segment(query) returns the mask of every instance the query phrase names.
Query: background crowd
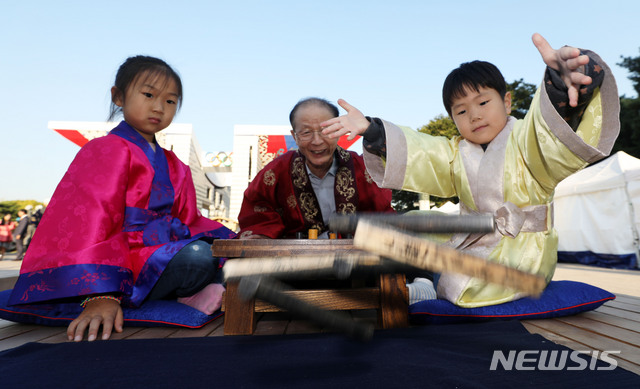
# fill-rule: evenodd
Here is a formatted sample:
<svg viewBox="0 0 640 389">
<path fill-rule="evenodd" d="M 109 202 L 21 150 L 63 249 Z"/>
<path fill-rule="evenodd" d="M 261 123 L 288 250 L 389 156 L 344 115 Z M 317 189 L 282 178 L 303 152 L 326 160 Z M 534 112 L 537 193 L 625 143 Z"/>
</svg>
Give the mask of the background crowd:
<svg viewBox="0 0 640 389">
<path fill-rule="evenodd" d="M 16 257 L 12 260 L 22 260 L 43 214 L 44 208 L 40 204 L 35 207 L 29 207 L 19 210 L 15 216 L 11 213 L 6 213 L 0 222 L 0 260 L 5 260 L 9 253 L 15 252 Z"/>
</svg>

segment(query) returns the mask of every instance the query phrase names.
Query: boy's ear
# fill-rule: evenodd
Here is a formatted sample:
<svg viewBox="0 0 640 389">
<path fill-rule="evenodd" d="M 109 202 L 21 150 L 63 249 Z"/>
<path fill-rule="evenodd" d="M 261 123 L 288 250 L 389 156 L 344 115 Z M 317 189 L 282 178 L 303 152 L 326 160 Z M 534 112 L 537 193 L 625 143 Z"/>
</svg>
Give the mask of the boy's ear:
<svg viewBox="0 0 640 389">
<path fill-rule="evenodd" d="M 506 92 L 504 99 L 505 110 L 507 115 L 510 115 L 511 113 L 512 103 L 511 98 L 511 94 L 510 92 Z"/>
<path fill-rule="evenodd" d="M 123 99 L 122 94 L 118 88 L 114 86 L 111 89 L 112 102 L 117 106 L 122 107 Z"/>
</svg>

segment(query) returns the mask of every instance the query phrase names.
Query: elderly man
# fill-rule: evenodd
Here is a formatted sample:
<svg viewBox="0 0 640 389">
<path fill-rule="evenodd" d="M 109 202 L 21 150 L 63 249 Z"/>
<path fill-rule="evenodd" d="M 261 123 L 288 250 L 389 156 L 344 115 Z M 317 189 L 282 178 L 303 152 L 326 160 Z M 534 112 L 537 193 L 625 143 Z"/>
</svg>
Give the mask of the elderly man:
<svg viewBox="0 0 640 389">
<path fill-rule="evenodd" d="M 290 114 L 291 132 L 299 149 L 290 151 L 272 161 L 257 174 L 245 192 L 242 206 L 239 216 L 240 238 L 294 238 L 299 231 L 306 234 L 309 229 L 317 229 L 320 238 L 326 237 L 328 219 L 335 214 L 345 215 L 360 212 L 393 212 L 391 205 L 391 191 L 377 186 L 366 171 L 363 158 L 356 153 L 342 149 L 337 144 L 337 138 L 331 139 L 321 133 L 320 122 L 339 116 L 338 107 L 323 99 L 309 98 L 296 103 Z"/>
</svg>

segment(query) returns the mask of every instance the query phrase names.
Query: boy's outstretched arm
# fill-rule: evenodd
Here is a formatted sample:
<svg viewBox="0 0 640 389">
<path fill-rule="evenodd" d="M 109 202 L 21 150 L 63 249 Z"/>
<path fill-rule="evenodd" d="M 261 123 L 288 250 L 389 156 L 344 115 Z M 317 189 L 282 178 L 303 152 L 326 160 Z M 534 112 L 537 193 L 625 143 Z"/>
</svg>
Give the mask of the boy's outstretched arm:
<svg viewBox="0 0 640 389">
<path fill-rule="evenodd" d="M 574 47 L 566 46 L 556 50 L 551 47 L 544 37 L 537 33 L 532 36 L 532 41 L 540 53 L 545 64 L 549 67 L 559 72 L 562 79 L 568 89 L 569 105 L 575 108 L 578 104 L 578 94 L 581 85 L 589 85 L 592 81 L 591 77 L 587 76 L 582 72 L 583 66 L 589 62 L 589 57 L 586 55 L 580 55 L 580 50 Z"/>
<path fill-rule="evenodd" d="M 361 135 L 366 131 L 370 124 L 369 120 L 356 108 L 352 106 L 342 99 L 338 99 L 338 104 L 347 111 L 346 115 L 341 116 L 325 121 L 320 124 L 324 129 L 322 130 L 322 134 L 329 135 L 332 139 L 349 133 L 348 140 L 353 140 L 357 135 Z"/>
</svg>

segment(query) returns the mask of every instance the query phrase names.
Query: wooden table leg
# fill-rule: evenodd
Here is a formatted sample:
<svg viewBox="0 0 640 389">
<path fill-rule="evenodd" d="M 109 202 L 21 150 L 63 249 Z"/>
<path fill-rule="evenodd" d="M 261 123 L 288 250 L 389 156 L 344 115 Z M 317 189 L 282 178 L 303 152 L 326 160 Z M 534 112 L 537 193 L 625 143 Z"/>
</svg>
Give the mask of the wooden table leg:
<svg viewBox="0 0 640 389">
<path fill-rule="evenodd" d="M 256 327 L 255 312 L 255 298 L 245 302 L 238 294 L 239 281 L 229 281 L 226 286 L 225 305 L 224 335 L 252 335 Z"/>
<path fill-rule="evenodd" d="M 385 274 L 380 275 L 379 279 L 380 295 L 380 308 L 378 313 L 379 323 L 384 329 L 391 328 L 399 328 L 408 326 L 408 291 L 406 285 L 406 278 L 404 274 Z"/>
</svg>

